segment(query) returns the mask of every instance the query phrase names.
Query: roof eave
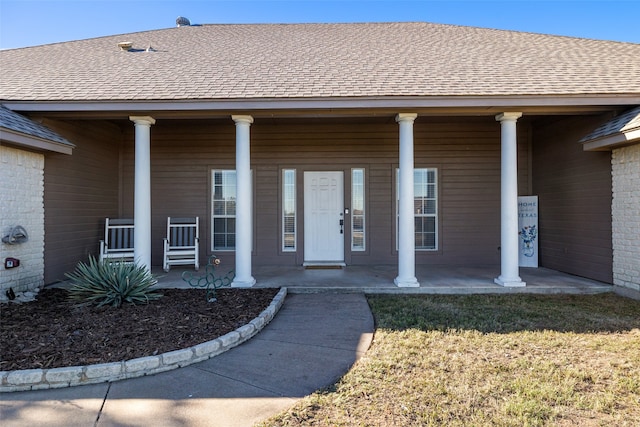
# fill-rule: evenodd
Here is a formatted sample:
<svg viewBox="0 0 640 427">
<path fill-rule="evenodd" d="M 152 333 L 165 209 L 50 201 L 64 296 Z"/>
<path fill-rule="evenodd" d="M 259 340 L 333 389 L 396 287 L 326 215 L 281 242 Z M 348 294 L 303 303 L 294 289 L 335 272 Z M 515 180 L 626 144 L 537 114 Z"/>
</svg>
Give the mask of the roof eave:
<svg viewBox="0 0 640 427">
<path fill-rule="evenodd" d="M 631 130 L 617 133 L 607 136 L 583 142 L 583 151 L 610 151 L 616 148 L 620 148 L 626 146 L 633 145 L 640 142 L 640 128 L 636 128 Z"/>
<path fill-rule="evenodd" d="M 368 109 L 375 110 L 392 110 L 396 111 L 425 109 L 446 111 L 471 110 L 481 113 L 491 114 L 509 109 L 540 111 L 548 110 L 552 112 L 560 110 L 583 109 L 598 111 L 598 107 L 607 106 L 624 106 L 640 104 L 640 94 L 570 95 L 560 95 L 462 96 L 402 96 L 380 97 L 268 98 L 170 100 L 125 100 L 103 101 L 98 100 L 42 101 L 4 100 L 3 104 L 13 110 L 28 112 L 159 112 L 169 111 L 184 112 L 209 111 L 231 112 L 270 111 L 320 111 L 331 112 Z"/>
<path fill-rule="evenodd" d="M 5 128 L 0 128 L 0 140 L 2 143 L 6 143 L 33 150 L 54 152 L 64 154 L 71 155 L 75 145 L 70 143 L 66 144 L 59 142 L 21 133 Z"/>
</svg>

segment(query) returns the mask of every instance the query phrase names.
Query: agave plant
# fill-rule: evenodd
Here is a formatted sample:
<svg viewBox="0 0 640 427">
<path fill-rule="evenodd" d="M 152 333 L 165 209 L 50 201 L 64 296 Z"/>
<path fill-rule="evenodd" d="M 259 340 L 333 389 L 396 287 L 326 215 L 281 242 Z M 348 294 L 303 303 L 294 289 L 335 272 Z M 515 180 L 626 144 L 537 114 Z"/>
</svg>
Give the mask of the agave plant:
<svg viewBox="0 0 640 427">
<path fill-rule="evenodd" d="M 140 304 L 161 298 L 161 294 L 155 292 L 150 288 L 158 282 L 145 267 L 121 261 L 115 262 L 99 262 L 91 256 L 88 264 L 80 262 L 73 273 L 66 274 L 73 284 L 69 290 L 69 298 L 81 305 L 95 305 L 99 306 L 110 305 L 119 308 L 123 303 Z"/>
</svg>

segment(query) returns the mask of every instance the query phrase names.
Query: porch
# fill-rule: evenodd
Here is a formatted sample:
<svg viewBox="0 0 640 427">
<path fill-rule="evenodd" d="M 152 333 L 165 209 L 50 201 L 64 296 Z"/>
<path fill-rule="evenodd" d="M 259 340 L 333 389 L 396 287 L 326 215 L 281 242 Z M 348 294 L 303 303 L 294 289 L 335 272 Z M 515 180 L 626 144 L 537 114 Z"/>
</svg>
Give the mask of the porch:
<svg viewBox="0 0 640 427">
<path fill-rule="evenodd" d="M 399 288 L 394 283 L 394 279 L 397 275 L 397 265 L 378 265 L 376 266 L 349 266 L 342 268 L 311 269 L 302 267 L 262 266 L 254 266 L 253 271 L 257 288 L 286 287 L 292 293 L 335 292 L 355 292 L 401 294 L 487 294 L 491 293 L 584 294 L 592 294 L 613 291 L 613 285 L 545 268 L 520 268 L 520 275 L 527 287 L 504 287 L 494 283 L 494 279 L 499 273 L 499 266 L 471 266 L 461 267 L 422 265 L 416 265 L 416 276 L 421 286 L 410 288 Z M 152 271 L 158 280 L 158 286 L 164 288 L 190 288 L 189 284 L 182 280 L 182 272 L 194 270 L 174 268 L 168 274 L 158 268 Z M 219 271 L 221 275 L 225 275 L 232 266 L 222 266 Z M 202 268 L 193 275 L 204 273 Z"/>
</svg>

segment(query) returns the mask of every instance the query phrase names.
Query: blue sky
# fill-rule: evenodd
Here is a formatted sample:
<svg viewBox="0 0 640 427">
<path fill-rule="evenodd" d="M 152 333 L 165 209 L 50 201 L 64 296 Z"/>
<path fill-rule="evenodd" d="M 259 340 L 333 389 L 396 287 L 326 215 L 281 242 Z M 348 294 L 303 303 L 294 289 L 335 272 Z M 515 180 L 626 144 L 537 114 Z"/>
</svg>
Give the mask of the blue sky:
<svg viewBox="0 0 640 427">
<path fill-rule="evenodd" d="M 420 21 L 501 29 L 640 43 L 640 0 L 510 0 L 494 1 L 472 0 L 283 0 L 7 0 L 0 0 L 0 49 L 15 48 L 80 39 L 173 27 L 177 16 L 185 16 L 195 24 L 230 23 L 364 22 Z"/>
</svg>

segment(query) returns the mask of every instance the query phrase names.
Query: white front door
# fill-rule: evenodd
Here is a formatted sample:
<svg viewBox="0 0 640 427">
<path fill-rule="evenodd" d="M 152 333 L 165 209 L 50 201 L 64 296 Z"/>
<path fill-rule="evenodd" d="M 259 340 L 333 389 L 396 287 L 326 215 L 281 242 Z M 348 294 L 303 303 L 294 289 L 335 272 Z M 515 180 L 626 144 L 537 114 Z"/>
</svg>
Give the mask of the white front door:
<svg viewBox="0 0 640 427">
<path fill-rule="evenodd" d="M 344 219 L 343 178 L 343 172 L 304 172 L 304 253 L 305 263 L 344 263 L 344 227 L 341 223 Z"/>
</svg>

